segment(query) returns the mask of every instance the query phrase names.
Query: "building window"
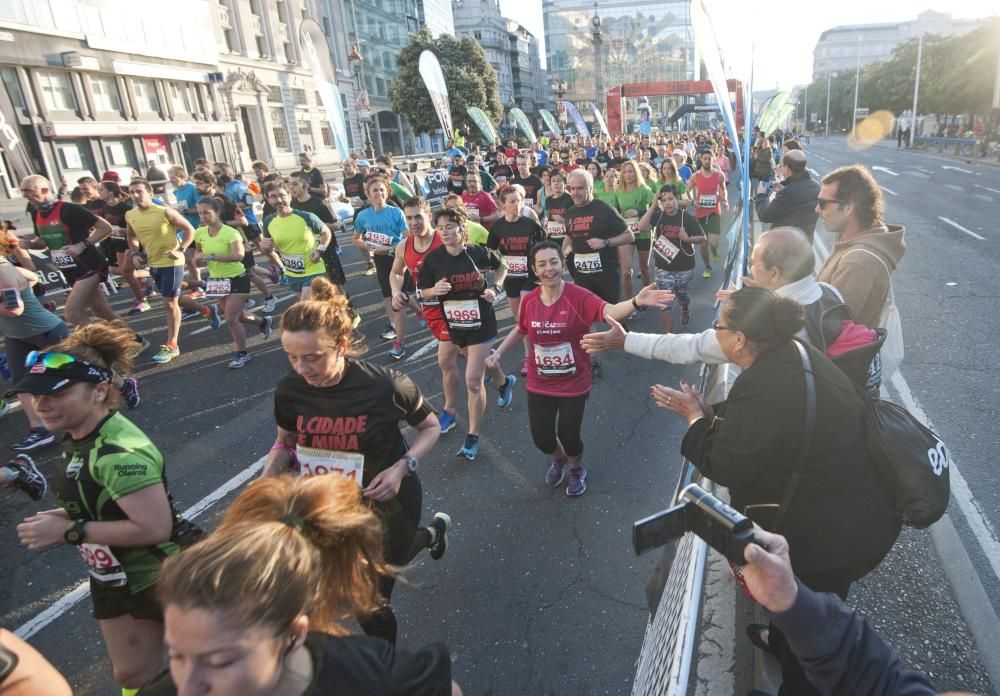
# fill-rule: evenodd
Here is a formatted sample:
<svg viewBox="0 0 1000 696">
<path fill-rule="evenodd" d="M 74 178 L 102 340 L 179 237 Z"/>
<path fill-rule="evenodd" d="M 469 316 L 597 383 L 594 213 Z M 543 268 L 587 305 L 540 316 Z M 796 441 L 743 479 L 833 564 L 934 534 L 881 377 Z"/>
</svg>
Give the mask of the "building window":
<svg viewBox="0 0 1000 696">
<path fill-rule="evenodd" d="M 160 113 L 160 105 L 153 80 L 143 79 L 133 79 L 133 92 L 135 99 L 138 113 Z"/>
<path fill-rule="evenodd" d="M 271 85 L 267 87 L 267 101 L 271 103 L 283 103 L 282 93 L 280 86 Z"/>
<path fill-rule="evenodd" d="M 15 69 L 9 68 L 0 68 L 0 76 L 10 98 L 13 106 L 17 109 L 26 109 L 26 104 Z"/>
<path fill-rule="evenodd" d="M 321 134 L 323 146 L 326 148 L 334 148 L 334 142 L 331 129 L 327 126 L 321 126 Z"/>
<path fill-rule="evenodd" d="M 110 140 L 105 142 L 104 148 L 106 160 L 109 167 L 128 166 L 132 164 L 128 155 L 127 143 L 117 140 Z"/>
<path fill-rule="evenodd" d="M 382 77 L 376 77 L 376 94 L 379 96 L 386 96 L 386 84 Z"/>
<path fill-rule="evenodd" d="M 191 104 L 188 95 L 188 85 L 170 82 L 168 88 L 168 92 L 175 114 L 190 114 L 192 111 Z"/>
<path fill-rule="evenodd" d="M 474 38 L 477 40 L 482 40 L 482 32 L 480 31 L 474 31 Z"/>
<path fill-rule="evenodd" d="M 122 112 L 122 105 L 116 81 L 114 77 L 90 75 L 89 79 L 95 107 L 96 111 L 113 112 Z"/>
<path fill-rule="evenodd" d="M 355 146 L 353 138 L 353 130 L 352 130 L 347 98 L 345 94 L 341 93 L 342 110 L 344 122 L 346 127 L 348 143 L 348 147 L 353 150 Z"/>
<path fill-rule="evenodd" d="M 297 106 L 307 106 L 306 90 L 302 88 L 292 88 L 291 91 L 293 99 L 293 103 Z"/>
<path fill-rule="evenodd" d="M 69 74 L 62 72 L 38 72 L 38 80 L 42 93 L 43 100 L 47 108 L 53 110 L 60 110 L 75 111 L 78 107 L 77 101 L 72 86 Z"/>
<path fill-rule="evenodd" d="M 272 131 L 276 147 L 280 150 L 287 152 L 291 152 L 291 145 L 284 108 L 279 107 L 271 109 L 271 113 Z"/>
<path fill-rule="evenodd" d="M 315 145 L 313 141 L 313 137 L 311 123 L 309 120 L 299 120 L 297 126 L 300 142 L 303 150 L 315 150 Z"/>
</svg>

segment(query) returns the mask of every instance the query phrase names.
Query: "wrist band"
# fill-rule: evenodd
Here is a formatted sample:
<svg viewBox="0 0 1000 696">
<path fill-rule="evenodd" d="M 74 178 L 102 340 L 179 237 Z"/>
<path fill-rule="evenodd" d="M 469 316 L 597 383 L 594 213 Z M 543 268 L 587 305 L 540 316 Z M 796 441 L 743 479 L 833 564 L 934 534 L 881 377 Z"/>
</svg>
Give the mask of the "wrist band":
<svg viewBox="0 0 1000 696">
<path fill-rule="evenodd" d="M 646 311 L 647 307 L 641 306 L 637 303 L 636 296 L 631 298 L 631 302 L 634 308 L 638 311 L 642 312 Z"/>
<path fill-rule="evenodd" d="M 290 447 L 282 443 L 276 443 L 271 447 L 271 451 L 278 450 L 284 450 L 293 454 L 297 451 L 295 447 Z"/>
</svg>

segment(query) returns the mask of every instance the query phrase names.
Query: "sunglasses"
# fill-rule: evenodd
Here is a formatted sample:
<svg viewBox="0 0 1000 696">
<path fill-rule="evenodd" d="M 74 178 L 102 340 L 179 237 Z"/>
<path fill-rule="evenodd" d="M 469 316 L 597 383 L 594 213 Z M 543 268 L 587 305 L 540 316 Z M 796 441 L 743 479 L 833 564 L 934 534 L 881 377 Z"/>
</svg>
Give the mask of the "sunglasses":
<svg viewBox="0 0 1000 696">
<path fill-rule="evenodd" d="M 712 322 L 712 328 L 716 331 L 729 331 L 736 332 L 739 330 L 734 328 L 721 325 L 717 320 Z"/>
<path fill-rule="evenodd" d="M 818 206 L 822 209 L 831 204 L 842 205 L 842 202 L 838 200 L 835 200 L 819 198 L 817 200 Z"/>
<path fill-rule="evenodd" d="M 77 359 L 73 356 L 68 354 L 56 352 L 50 352 L 30 351 L 26 357 L 25 362 L 25 367 L 30 368 L 40 363 L 47 369 L 61 369 L 73 364 L 77 363 L 89 366 L 89 364 Z"/>
</svg>

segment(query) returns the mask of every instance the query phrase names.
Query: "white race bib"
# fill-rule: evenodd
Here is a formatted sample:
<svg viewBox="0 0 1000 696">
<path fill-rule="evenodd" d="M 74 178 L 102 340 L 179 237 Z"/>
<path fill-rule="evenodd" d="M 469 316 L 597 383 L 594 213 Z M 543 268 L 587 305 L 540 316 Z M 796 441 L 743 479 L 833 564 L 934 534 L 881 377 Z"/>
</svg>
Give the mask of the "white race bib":
<svg viewBox="0 0 1000 696">
<path fill-rule="evenodd" d="M 210 278 L 205 280 L 205 293 L 207 297 L 223 297 L 228 296 L 231 292 L 231 278 Z"/>
<path fill-rule="evenodd" d="M 51 250 L 50 253 L 53 264 L 60 268 L 72 268 L 77 265 L 74 257 L 68 253 L 58 250 Z"/>
<path fill-rule="evenodd" d="M 472 221 L 477 222 L 480 220 L 480 216 L 479 209 L 475 206 L 470 205 L 466 205 L 465 210 L 468 218 Z"/>
<path fill-rule="evenodd" d="M 697 207 L 704 209 L 713 209 L 716 207 L 718 198 L 717 195 L 699 195 L 697 202 Z"/>
<path fill-rule="evenodd" d="M 566 233 L 565 225 L 563 222 L 549 221 L 546 224 L 546 230 L 549 237 L 556 240 L 564 238 Z"/>
<path fill-rule="evenodd" d="M 359 486 L 363 485 L 364 456 L 362 453 L 337 451 L 298 446 L 296 450 L 296 458 L 299 463 L 301 475 L 306 477 L 330 474 L 340 475 L 356 482 Z"/>
<path fill-rule="evenodd" d="M 597 251 L 592 253 L 578 253 L 574 254 L 574 266 L 578 272 L 587 274 L 600 273 L 603 269 L 600 255 Z"/>
<path fill-rule="evenodd" d="M 364 201 L 359 196 L 351 197 L 350 202 L 353 208 L 358 209 L 362 208 L 364 205 Z"/>
<path fill-rule="evenodd" d="M 626 224 L 630 232 L 634 234 L 639 234 L 639 227 L 640 219 L 636 217 L 631 217 L 625 219 Z"/>
<path fill-rule="evenodd" d="M 112 586 L 124 586 L 127 581 L 127 577 L 121 564 L 108 546 L 84 543 L 78 547 L 80 554 L 89 567 L 91 577 L 101 584 Z"/>
<path fill-rule="evenodd" d="M 127 233 L 126 228 L 116 226 L 112 226 L 112 233 L 109 238 L 118 239 L 127 239 Z"/>
<path fill-rule="evenodd" d="M 366 246 L 374 250 L 392 249 L 394 238 L 390 235 L 384 233 L 372 231 L 366 231 L 363 238 Z"/>
<path fill-rule="evenodd" d="M 571 375 L 577 373 L 572 349 L 569 341 L 555 345 L 543 345 L 533 344 L 535 368 L 540 376 L 554 377 Z"/>
<path fill-rule="evenodd" d="M 507 177 L 505 176 L 499 176 L 495 177 L 495 179 L 498 184 L 502 184 L 507 182 Z"/>
<path fill-rule="evenodd" d="M 528 277 L 528 273 L 527 256 L 503 256 L 503 261 L 507 268 L 507 275 L 510 277 L 524 278 Z"/>
<path fill-rule="evenodd" d="M 294 273 L 301 273 L 305 271 L 305 262 L 303 254 L 289 254 L 281 253 L 279 254 L 286 271 Z"/>
<path fill-rule="evenodd" d="M 660 258 L 669 263 L 676 257 L 680 250 L 675 244 L 665 237 L 659 235 L 653 242 L 653 247 L 654 251 Z"/>
<path fill-rule="evenodd" d="M 473 330 L 478 329 L 481 325 L 481 317 L 479 303 L 477 299 L 471 299 L 467 300 L 447 300 L 443 303 L 445 317 L 450 328 L 466 330 Z"/>
</svg>

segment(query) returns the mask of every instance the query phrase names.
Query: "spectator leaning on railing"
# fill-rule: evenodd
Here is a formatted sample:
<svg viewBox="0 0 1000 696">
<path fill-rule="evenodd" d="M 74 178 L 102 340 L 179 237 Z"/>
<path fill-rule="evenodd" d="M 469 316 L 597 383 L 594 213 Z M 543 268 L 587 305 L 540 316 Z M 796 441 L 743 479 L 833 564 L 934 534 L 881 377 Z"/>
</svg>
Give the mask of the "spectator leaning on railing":
<svg viewBox="0 0 1000 696">
<path fill-rule="evenodd" d="M 762 222 L 771 224 L 772 228 L 787 226 L 800 228 L 812 241 L 817 219 L 816 205 L 820 190 L 819 185 L 811 179 L 806 168 L 807 162 L 805 153 L 801 150 L 789 150 L 783 155 L 781 164 L 782 182 L 772 184 L 771 190 L 775 196 L 769 199 L 768 191 L 763 184 L 759 185 L 755 202 L 755 208 L 758 219 Z"/>
</svg>

